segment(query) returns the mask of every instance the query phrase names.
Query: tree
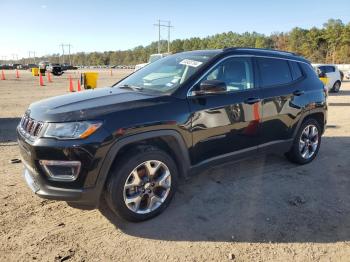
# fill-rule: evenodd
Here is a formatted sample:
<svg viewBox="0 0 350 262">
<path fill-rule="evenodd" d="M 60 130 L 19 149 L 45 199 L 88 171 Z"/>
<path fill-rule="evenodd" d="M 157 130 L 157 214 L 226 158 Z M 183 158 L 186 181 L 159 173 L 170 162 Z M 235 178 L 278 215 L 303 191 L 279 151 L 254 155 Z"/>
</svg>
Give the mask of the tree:
<svg viewBox="0 0 350 262">
<path fill-rule="evenodd" d="M 242 47 L 271 48 L 294 52 L 302 55 L 313 62 L 320 63 L 350 63 L 350 24 L 344 25 L 342 21 L 338 19 L 330 19 L 320 28 L 314 27 L 310 29 L 294 28 L 289 32 L 275 32 L 268 36 L 255 32 L 247 32 L 240 34 L 231 31 L 201 38 L 197 37 L 193 37 L 188 39 L 175 39 L 170 44 L 172 54 L 184 51 L 202 49 L 217 49 L 231 47 Z M 147 62 L 150 55 L 158 52 L 158 42 L 153 42 L 146 46 L 138 46 L 132 49 L 126 50 L 87 53 L 81 52 L 72 55 L 72 61 L 78 65 L 127 65 Z M 44 60 L 48 59 L 52 62 L 64 61 L 58 54 L 50 55 L 38 59 Z M 167 41 L 161 41 L 161 52 L 167 52 Z M 66 54 L 63 59 L 68 62 L 68 57 Z"/>
</svg>

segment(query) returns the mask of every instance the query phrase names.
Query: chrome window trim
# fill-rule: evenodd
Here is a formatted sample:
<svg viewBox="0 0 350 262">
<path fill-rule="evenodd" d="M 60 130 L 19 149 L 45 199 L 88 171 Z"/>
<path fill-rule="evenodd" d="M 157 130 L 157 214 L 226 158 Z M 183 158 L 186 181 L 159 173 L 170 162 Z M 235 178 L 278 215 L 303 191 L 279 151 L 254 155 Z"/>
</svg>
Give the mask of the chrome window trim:
<svg viewBox="0 0 350 262">
<path fill-rule="evenodd" d="M 309 65 L 307 62 L 301 61 L 294 59 L 285 58 L 268 56 L 258 55 L 252 55 L 248 54 L 246 55 L 231 55 L 223 58 L 217 62 L 206 71 L 203 74 L 189 89 L 187 93 L 187 98 L 196 96 L 191 93 L 193 88 L 205 77 L 207 73 L 208 73 L 219 64 L 226 60 L 230 58 L 239 57 L 247 57 L 254 58 L 252 57 L 263 58 L 267 58 L 278 59 L 296 62 L 299 63 L 303 63 L 307 65 Z M 234 92 L 236 91 L 231 91 Z M 254 88 L 256 88 L 255 86 Z M 227 91 L 226 93 L 228 93 Z"/>
</svg>

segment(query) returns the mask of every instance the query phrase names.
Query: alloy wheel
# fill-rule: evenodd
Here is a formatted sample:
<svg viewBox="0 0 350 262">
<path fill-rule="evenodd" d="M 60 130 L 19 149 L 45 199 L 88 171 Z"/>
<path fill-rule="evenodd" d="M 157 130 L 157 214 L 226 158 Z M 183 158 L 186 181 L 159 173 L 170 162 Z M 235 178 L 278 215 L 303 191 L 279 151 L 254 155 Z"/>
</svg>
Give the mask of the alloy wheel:
<svg viewBox="0 0 350 262">
<path fill-rule="evenodd" d="M 146 214 L 155 210 L 161 206 L 168 197 L 171 187 L 171 174 L 169 169 L 163 162 L 156 160 L 150 160 L 142 163 L 135 168 L 132 171 L 127 178 L 125 183 L 123 193 L 125 205 L 132 211 L 139 214 Z"/>
<path fill-rule="evenodd" d="M 306 126 L 301 134 L 299 142 L 299 151 L 303 159 L 310 159 L 315 153 L 318 147 L 319 140 L 319 136 L 317 127 L 314 125 L 309 125 L 307 126 Z"/>
</svg>

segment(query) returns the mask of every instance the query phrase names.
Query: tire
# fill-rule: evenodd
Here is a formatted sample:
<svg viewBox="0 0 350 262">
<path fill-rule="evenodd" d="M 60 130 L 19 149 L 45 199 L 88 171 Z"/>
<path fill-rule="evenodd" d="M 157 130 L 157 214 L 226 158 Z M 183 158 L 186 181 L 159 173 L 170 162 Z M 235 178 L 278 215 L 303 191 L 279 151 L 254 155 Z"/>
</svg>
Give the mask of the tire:
<svg viewBox="0 0 350 262">
<path fill-rule="evenodd" d="M 336 81 L 333 86 L 331 90 L 333 91 L 331 92 L 338 93 L 340 89 L 341 83 L 340 81 Z"/>
<path fill-rule="evenodd" d="M 115 214 L 124 219 L 133 222 L 140 222 L 155 217 L 165 210 L 171 201 L 177 187 L 178 173 L 176 165 L 173 159 L 164 151 L 151 146 L 142 146 L 131 150 L 125 153 L 122 158 L 117 161 L 113 166 L 108 178 L 105 194 L 106 201 L 109 207 Z M 153 177 L 149 174 L 155 170 Z M 169 179 L 168 170 L 171 174 Z M 138 201 L 131 202 L 135 199 Z"/>
<path fill-rule="evenodd" d="M 321 141 L 321 134 L 322 132 L 319 123 L 315 119 L 311 118 L 303 122 L 300 127 L 293 142 L 293 144 L 289 152 L 286 153 L 286 156 L 291 162 L 303 165 L 311 162 L 316 157 L 320 147 Z M 314 127 L 318 130 L 315 139 L 309 138 L 312 137 L 310 131 L 310 137 L 305 136 L 305 129 L 308 127 Z M 301 149 L 302 145 L 301 139 L 305 143 L 305 147 Z M 314 140 L 315 142 L 317 138 L 317 145 L 315 148 Z M 306 150 L 313 153 L 307 154 Z"/>
</svg>

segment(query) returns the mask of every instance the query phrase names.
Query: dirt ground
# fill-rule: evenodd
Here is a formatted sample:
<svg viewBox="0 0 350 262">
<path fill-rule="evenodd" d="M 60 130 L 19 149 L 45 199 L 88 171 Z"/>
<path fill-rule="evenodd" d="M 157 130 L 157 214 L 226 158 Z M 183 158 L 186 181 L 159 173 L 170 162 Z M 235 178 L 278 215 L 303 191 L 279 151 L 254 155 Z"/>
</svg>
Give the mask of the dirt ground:
<svg viewBox="0 0 350 262">
<path fill-rule="evenodd" d="M 65 203 L 45 200 L 33 195 L 22 178 L 23 164 L 10 164 L 8 160 L 20 157 L 15 135 L 15 128 L 29 104 L 40 99 L 66 93 L 68 88 L 67 74 L 61 77 L 55 77 L 52 83 L 40 88 L 37 79 L 22 71 L 19 79 L 15 79 L 14 71 L 6 71 L 7 80 L 0 82 L 0 249 L 0 261 L 207 261 L 350 261 L 350 82 L 344 82 L 339 94 L 330 96 L 328 128 L 323 138 L 319 155 L 315 161 L 305 166 L 297 166 L 288 162 L 283 156 L 261 156 L 240 162 L 213 168 L 181 183 L 173 202 L 163 214 L 152 220 L 136 224 L 114 219 L 105 207 L 100 210 L 85 211 L 72 208 Z M 113 76 L 106 70 L 100 72 L 99 86 L 110 85 L 130 71 L 125 70 L 113 71 Z M 77 72 L 72 72 L 73 79 L 77 79 Z"/>
</svg>

